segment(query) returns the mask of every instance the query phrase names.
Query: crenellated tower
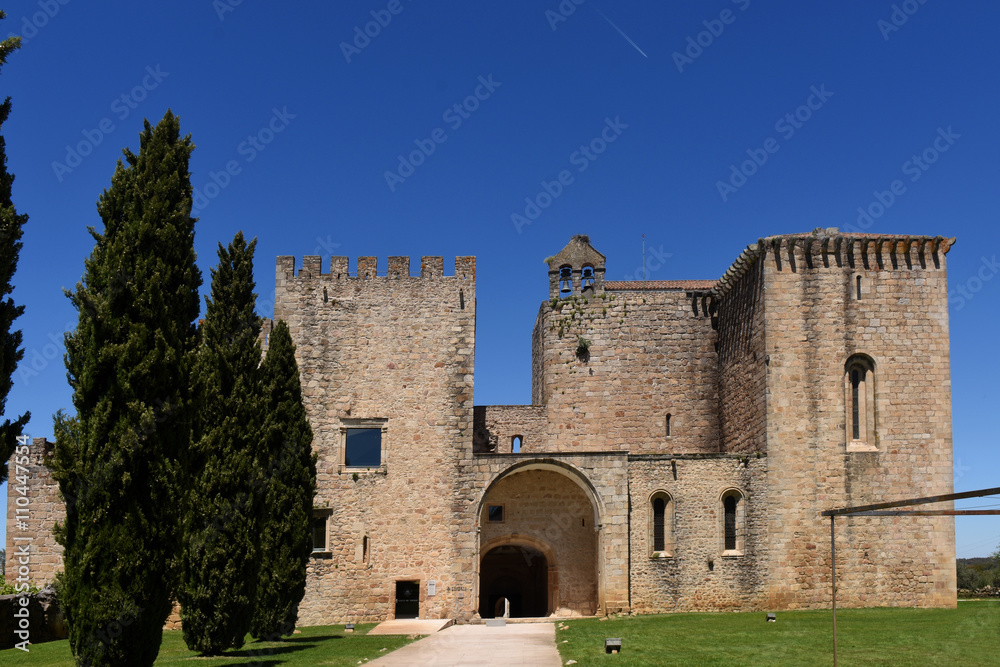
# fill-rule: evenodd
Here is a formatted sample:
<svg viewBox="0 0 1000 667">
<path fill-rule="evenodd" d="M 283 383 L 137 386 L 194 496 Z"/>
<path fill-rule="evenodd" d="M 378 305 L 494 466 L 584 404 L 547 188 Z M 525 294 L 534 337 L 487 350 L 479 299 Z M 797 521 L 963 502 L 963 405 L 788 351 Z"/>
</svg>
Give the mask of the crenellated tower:
<svg viewBox="0 0 1000 667">
<path fill-rule="evenodd" d="M 306 409 L 314 434 L 313 448 L 318 455 L 316 508 L 327 547 L 312 560 L 301 618 L 312 624 L 393 617 L 398 585 L 411 585 L 419 595 L 421 617 L 457 617 L 462 609 L 471 608 L 472 581 L 453 565 L 473 539 L 461 474 L 472 458 L 473 386 L 476 311 L 475 257 L 457 257 L 454 275 L 445 276 L 442 257 L 422 257 L 419 276 L 410 276 L 409 257 L 389 257 L 388 270 L 381 274 L 375 257 L 360 257 L 352 275 L 346 257 L 333 257 L 326 272 L 319 257 L 307 256 L 296 274 L 294 257 L 277 258 L 275 317 L 287 321 L 296 347 Z"/>
</svg>

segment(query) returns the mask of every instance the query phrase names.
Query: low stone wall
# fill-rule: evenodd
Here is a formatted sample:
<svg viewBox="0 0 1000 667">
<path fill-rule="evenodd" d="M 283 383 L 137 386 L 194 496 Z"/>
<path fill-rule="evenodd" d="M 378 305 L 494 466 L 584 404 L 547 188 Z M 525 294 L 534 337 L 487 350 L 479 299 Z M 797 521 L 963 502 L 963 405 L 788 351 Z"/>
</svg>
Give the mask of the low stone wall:
<svg viewBox="0 0 1000 667">
<path fill-rule="evenodd" d="M 39 592 L 26 595 L 10 595 L 0 596 L 0 649 L 9 649 L 26 640 L 34 644 L 66 638 L 68 634 L 68 627 L 61 609 L 56 600 L 54 588 L 49 587 Z M 21 610 L 27 608 L 27 628 L 20 622 L 25 614 Z M 22 598 L 27 598 L 28 602 L 26 606 L 22 603 Z"/>
</svg>

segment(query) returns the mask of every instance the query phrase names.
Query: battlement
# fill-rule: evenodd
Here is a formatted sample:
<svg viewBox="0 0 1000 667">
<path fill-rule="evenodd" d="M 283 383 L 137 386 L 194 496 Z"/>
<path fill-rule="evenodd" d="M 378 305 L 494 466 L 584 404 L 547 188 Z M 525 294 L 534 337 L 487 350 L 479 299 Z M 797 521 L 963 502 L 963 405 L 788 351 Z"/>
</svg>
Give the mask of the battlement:
<svg viewBox="0 0 1000 667">
<path fill-rule="evenodd" d="M 322 256 L 303 256 L 301 269 L 296 273 L 296 258 L 292 256 L 278 256 L 276 266 L 277 285 L 284 285 L 287 281 L 323 278 L 335 281 L 364 280 L 438 279 L 453 278 L 475 282 L 476 262 L 475 256 L 459 256 L 455 258 L 455 271 L 453 276 L 444 276 L 444 259 L 440 256 L 421 256 L 419 277 L 410 275 L 410 258 L 406 256 L 389 256 L 388 261 L 388 270 L 380 275 L 377 257 L 363 256 L 358 258 L 354 275 L 349 272 L 349 258 L 345 256 L 332 256 L 328 271 L 323 273 Z"/>
<path fill-rule="evenodd" d="M 818 228 L 811 233 L 768 236 L 745 248 L 711 291 L 711 296 L 717 300 L 723 299 L 745 273 L 761 258 L 770 255 L 777 271 L 790 271 L 794 273 L 802 269 L 826 268 L 833 267 L 877 271 L 891 269 L 939 269 L 943 258 L 955 242 L 956 238 L 905 235 L 842 233 L 836 228 Z"/>
</svg>

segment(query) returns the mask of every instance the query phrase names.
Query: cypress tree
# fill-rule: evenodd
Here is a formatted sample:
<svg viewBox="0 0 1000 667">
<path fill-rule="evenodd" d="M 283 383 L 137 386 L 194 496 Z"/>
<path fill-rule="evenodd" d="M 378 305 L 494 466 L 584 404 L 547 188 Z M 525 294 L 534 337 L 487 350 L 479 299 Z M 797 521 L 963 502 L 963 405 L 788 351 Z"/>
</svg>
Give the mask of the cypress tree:
<svg viewBox="0 0 1000 667">
<path fill-rule="evenodd" d="M 19 330 L 11 331 L 13 321 L 23 313 L 25 307 L 16 305 L 10 297 L 12 290 L 11 282 L 17 265 L 21 246 L 22 229 L 28 218 L 27 214 L 18 214 L 12 201 L 12 184 L 15 177 L 6 170 L 5 141 L 0 133 L 0 415 L 5 414 L 6 399 L 12 386 L 12 376 L 17 364 L 23 357 L 22 334 Z M 27 412 L 13 420 L 5 419 L 0 428 L 0 483 L 7 479 L 8 472 L 7 463 L 14 451 L 17 441 L 31 415 Z M 20 37 L 13 36 L 0 42 L 0 68 L 4 65 L 9 54 L 21 47 Z M 8 96 L 0 105 L 0 127 L 6 121 L 11 110 L 11 100 Z M 5 13 L 0 10 L 0 19 L 5 18 Z"/>
<path fill-rule="evenodd" d="M 274 325 L 263 365 L 265 408 L 264 449 L 262 462 L 263 520 L 260 532 L 260 572 L 254 617 L 251 632 L 258 639 L 275 640 L 294 631 L 299 604 L 305 592 L 306 568 L 312 549 L 311 531 L 313 499 L 316 483 L 316 459 L 311 450 L 312 432 L 302 403 L 300 382 L 294 347 L 286 322 L 278 320 Z"/>
<path fill-rule="evenodd" d="M 196 408 L 193 421 L 191 446 L 186 466 L 190 474 L 183 524 L 183 540 L 178 591 L 184 637 L 189 649 L 214 655 L 226 649 L 241 647 L 251 624 L 258 571 L 258 528 L 260 521 L 259 467 L 262 412 L 260 372 L 261 349 L 258 339 L 262 322 L 255 312 L 253 257 L 256 240 L 246 243 L 240 231 L 227 249 L 219 246 L 219 266 L 212 271 L 212 285 L 193 374 L 193 398 Z"/>
<path fill-rule="evenodd" d="M 96 243 L 85 265 L 83 280 L 68 295 L 79 314 L 77 329 L 66 335 L 66 362 L 77 416 L 58 421 L 54 473 L 66 503 L 67 517 L 55 532 L 64 549 L 64 569 L 58 584 L 69 627 L 70 645 L 79 665 L 152 665 L 158 653 L 164 623 L 171 609 L 171 572 L 177 544 L 178 459 L 189 440 L 189 365 L 195 342 L 200 272 L 195 264 L 192 194 L 188 166 L 193 145 L 189 136 L 181 138 L 179 119 L 169 111 L 154 128 L 145 120 L 138 155 L 127 149 L 97 207 L 105 230 L 89 229 Z"/>
</svg>

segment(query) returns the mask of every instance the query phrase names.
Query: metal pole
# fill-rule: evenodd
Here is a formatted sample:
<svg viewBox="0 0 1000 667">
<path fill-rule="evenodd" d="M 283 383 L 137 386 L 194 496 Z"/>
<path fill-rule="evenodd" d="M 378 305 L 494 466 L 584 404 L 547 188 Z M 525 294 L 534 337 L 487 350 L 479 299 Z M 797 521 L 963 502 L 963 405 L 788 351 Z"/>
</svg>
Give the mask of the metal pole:
<svg viewBox="0 0 1000 667">
<path fill-rule="evenodd" d="M 837 667 L 837 640 L 836 617 L 836 574 L 835 551 L 835 546 L 834 523 L 835 517 L 831 515 L 830 518 L 831 522 L 830 526 L 831 538 L 831 566 L 832 570 L 831 583 L 832 601 L 833 623 L 833 666 Z"/>
</svg>

